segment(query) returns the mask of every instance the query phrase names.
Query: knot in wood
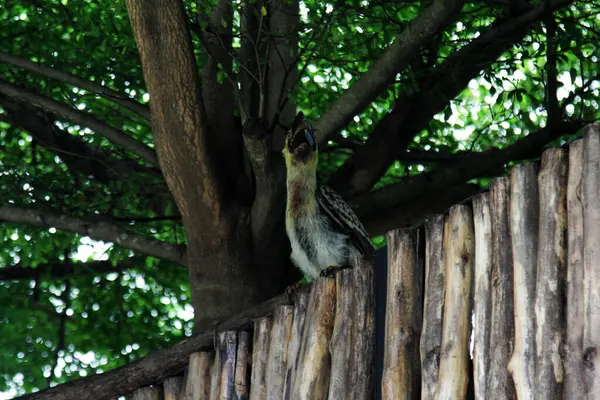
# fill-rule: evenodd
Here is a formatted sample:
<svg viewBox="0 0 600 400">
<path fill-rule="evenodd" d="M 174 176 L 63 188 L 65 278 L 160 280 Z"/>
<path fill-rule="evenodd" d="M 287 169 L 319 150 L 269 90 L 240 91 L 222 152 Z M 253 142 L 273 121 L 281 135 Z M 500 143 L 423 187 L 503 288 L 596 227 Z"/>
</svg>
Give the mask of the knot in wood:
<svg viewBox="0 0 600 400">
<path fill-rule="evenodd" d="M 594 361 L 596 357 L 597 351 L 596 347 L 588 347 L 585 351 L 583 355 L 583 364 L 586 369 L 592 369 L 592 371 L 595 367 Z"/>
</svg>

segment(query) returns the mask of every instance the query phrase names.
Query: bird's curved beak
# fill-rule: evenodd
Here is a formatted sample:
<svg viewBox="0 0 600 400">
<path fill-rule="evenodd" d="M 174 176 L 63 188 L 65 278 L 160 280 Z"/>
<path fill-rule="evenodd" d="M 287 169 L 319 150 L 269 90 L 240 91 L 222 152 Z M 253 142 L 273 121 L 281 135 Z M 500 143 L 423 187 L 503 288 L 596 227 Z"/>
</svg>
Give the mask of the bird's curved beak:
<svg viewBox="0 0 600 400">
<path fill-rule="evenodd" d="M 316 142 L 313 129 L 309 122 L 307 121 L 302 112 L 299 112 L 292 124 L 286 140 L 288 148 L 291 153 L 295 153 L 299 151 L 306 152 L 316 151 Z"/>
</svg>

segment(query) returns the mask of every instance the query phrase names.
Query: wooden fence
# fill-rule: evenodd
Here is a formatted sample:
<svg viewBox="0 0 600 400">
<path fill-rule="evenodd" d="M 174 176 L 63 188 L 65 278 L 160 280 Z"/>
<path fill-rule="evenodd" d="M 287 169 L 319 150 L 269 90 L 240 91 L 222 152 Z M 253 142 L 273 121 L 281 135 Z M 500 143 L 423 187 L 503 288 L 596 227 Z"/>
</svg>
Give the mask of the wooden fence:
<svg viewBox="0 0 600 400">
<path fill-rule="evenodd" d="M 218 333 L 217 351 L 192 353 L 185 376 L 166 379 L 163 385 L 136 390 L 133 399 L 347 399 L 370 399 L 377 395 L 384 399 L 563 399 L 600 398 L 599 346 L 600 342 L 600 125 L 589 125 L 583 137 L 566 147 L 544 151 L 541 162 L 514 166 L 509 177 L 495 178 L 489 191 L 478 195 L 466 203 L 453 206 L 446 215 L 432 215 L 424 226 L 390 232 L 387 236 L 387 280 L 385 308 L 385 334 L 381 379 L 374 374 L 376 289 L 373 262 L 361 262 L 354 270 L 344 270 L 334 278 L 318 279 L 309 292 L 298 292 L 292 305 L 279 305 L 271 315 L 254 320 L 254 331 L 227 331 Z"/>
</svg>

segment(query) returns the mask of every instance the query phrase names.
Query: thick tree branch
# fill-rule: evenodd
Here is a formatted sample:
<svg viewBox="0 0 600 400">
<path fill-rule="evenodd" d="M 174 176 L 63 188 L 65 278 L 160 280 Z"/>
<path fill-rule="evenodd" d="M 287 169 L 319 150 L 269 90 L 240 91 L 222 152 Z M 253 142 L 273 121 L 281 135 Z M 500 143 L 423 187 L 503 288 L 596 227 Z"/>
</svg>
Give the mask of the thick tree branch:
<svg viewBox="0 0 600 400">
<path fill-rule="evenodd" d="M 111 127 L 97 119 L 91 115 L 74 109 L 68 106 L 50 98 L 36 94 L 26 89 L 17 87 L 7 82 L 0 80 L 0 93 L 5 95 L 20 102 L 24 102 L 40 108 L 83 126 L 87 126 L 97 133 L 102 135 L 115 145 L 120 146 L 138 156 L 153 165 L 157 165 L 158 163 L 154 150 L 146 145 L 132 138 L 120 130 Z"/>
<path fill-rule="evenodd" d="M 187 265 L 187 259 L 183 250 L 180 246 L 160 241 L 152 238 L 144 237 L 126 231 L 116 225 L 108 222 L 91 219 L 83 219 L 32 210 L 11 206 L 0 206 L 0 221 L 23 224 L 44 228 L 53 227 L 57 229 L 70 232 L 89 237 L 95 240 L 110 242 L 137 252 L 185 266 Z"/>
<path fill-rule="evenodd" d="M 102 183 L 136 172 L 148 173 L 158 177 L 162 177 L 159 170 L 141 165 L 131 160 L 125 160 L 117 159 L 99 149 L 93 149 L 77 136 L 70 134 L 57 126 L 54 118 L 32 107 L 28 107 L 13 101 L 0 97 L 0 103 L 6 112 L 8 122 L 30 133 L 35 140 L 48 150 L 58 155 L 70 169 L 80 172 L 87 176 L 93 176 Z"/>
<path fill-rule="evenodd" d="M 261 14 L 254 39 L 249 37 L 246 46 L 255 46 L 257 63 L 260 66 L 261 50 L 264 54 L 263 68 L 257 68 L 260 75 L 260 97 L 263 105 L 258 114 L 258 121 L 250 121 L 245 125 L 244 140 L 255 178 L 255 195 L 251 211 L 253 244 L 257 262 L 266 266 L 273 266 L 273 259 L 283 260 L 287 251 L 286 242 L 287 238 L 282 235 L 285 200 L 285 170 L 281 155 L 273 152 L 272 148 L 281 148 L 283 144 L 284 132 L 276 121 L 288 126 L 296 115 L 295 105 L 289 100 L 281 107 L 281 97 L 287 95 L 297 77 L 297 66 L 299 11 L 298 1 L 275 0 L 264 4 L 268 11 L 265 17 Z M 285 269 L 275 267 L 274 271 L 281 273 Z M 269 273 L 273 275 L 273 269 L 265 268 Z M 264 47 L 261 42 L 268 43 Z"/>
<path fill-rule="evenodd" d="M 537 157 L 547 143 L 561 136 L 574 133 L 584 125 L 579 122 L 562 122 L 552 130 L 547 128 L 534 133 L 530 133 L 527 137 L 504 149 L 474 153 L 457 162 L 448 164 L 426 173 L 408 177 L 395 184 L 387 186 L 381 189 L 354 198 L 351 202 L 360 217 L 368 219 L 377 214 L 384 214 L 403 204 L 411 204 L 426 195 L 438 195 L 447 189 L 463 183 L 469 180 L 482 176 L 492 169 L 511 161 L 522 160 Z"/>
<path fill-rule="evenodd" d="M 165 379 L 181 372 L 189 362 L 189 355 L 194 352 L 211 349 L 214 344 L 215 329 L 209 329 L 204 333 L 195 335 L 172 346 L 155 352 L 132 363 L 116 369 L 67 383 L 42 391 L 19 397 L 14 400 L 69 400 L 86 398 L 90 393 L 94 393 L 94 400 L 110 400 L 128 394 L 139 388 L 159 383 Z M 271 315 L 275 309 L 281 305 L 288 304 L 288 297 L 284 294 L 276 297 L 241 313 L 217 326 L 220 331 L 234 330 L 238 331 L 251 329 L 254 319 Z"/>
<path fill-rule="evenodd" d="M 352 118 L 376 98 L 387 85 L 394 81 L 396 74 L 408 65 L 421 47 L 425 43 L 454 19 L 464 5 L 464 0 L 435 0 L 422 14 L 408 24 L 405 29 L 363 76 L 346 91 L 342 95 L 320 119 L 314 123 L 318 138 L 319 144 L 326 143 L 330 136 L 350 122 Z"/>
<path fill-rule="evenodd" d="M 75 275 L 79 276 L 84 275 L 100 275 L 114 272 L 118 272 L 138 267 L 144 267 L 144 257 L 132 257 L 116 265 L 109 261 L 69 262 L 59 261 L 52 263 L 41 264 L 34 267 L 25 267 L 18 264 L 0 268 L 0 281 L 23 280 L 34 280 L 38 278 L 45 279 L 43 278 L 53 279 L 66 278 Z"/>
<path fill-rule="evenodd" d="M 512 45 L 522 39 L 532 25 L 543 18 L 547 6 L 542 5 L 505 22 L 493 24 L 488 30 L 458 51 L 449 56 L 444 62 L 431 70 L 422 72 L 429 82 L 423 85 L 421 90 L 413 95 L 403 96 L 397 100 L 392 111 L 379 122 L 363 146 L 357 150 L 331 178 L 330 185 L 344 196 L 353 197 L 367 192 L 378 180 L 396 158 L 398 153 L 407 147 L 421 130 L 426 128 L 433 116 L 448 106 L 449 100 L 457 96 L 473 78 L 477 77 L 481 70 L 487 67 Z M 574 0 L 553 0 L 550 6 L 555 10 L 570 3 Z"/>
<path fill-rule="evenodd" d="M 53 79 L 72 85 L 103 97 L 134 112 L 150 121 L 150 112 L 148 106 L 140 103 L 135 100 L 130 98 L 123 94 L 101 85 L 69 73 L 63 72 L 56 69 L 33 62 L 21 57 L 6 53 L 0 51 L 0 63 L 7 63 L 47 77 Z"/>
<path fill-rule="evenodd" d="M 202 226 L 206 233 L 208 246 L 219 237 L 219 226 L 224 200 L 222 187 L 216 176 L 216 155 L 211 153 L 207 146 L 207 120 L 201 95 L 198 74 L 183 4 L 179 1 L 155 0 L 127 0 L 129 16 L 141 58 L 146 84 L 153 100 L 150 104 L 155 144 L 160 157 L 161 168 L 186 224 L 190 223 Z"/>
<path fill-rule="evenodd" d="M 250 177 L 243 174 L 243 144 L 240 125 L 234 117 L 234 110 L 236 103 L 233 87 L 229 81 L 219 82 L 218 72 L 232 70 L 232 57 L 227 57 L 222 61 L 218 61 L 212 54 L 208 52 L 208 61 L 202 72 L 202 97 L 206 112 L 209 132 L 207 136 L 209 148 L 217 153 L 217 157 L 220 161 L 216 172 L 224 183 L 223 187 L 228 191 L 228 197 L 240 197 L 239 194 L 244 193 L 250 185 Z M 203 34 L 206 48 L 220 48 L 228 53 L 232 53 L 232 44 L 233 10 L 231 0 L 220 0 L 212 11 L 208 22 L 208 28 Z"/>
<path fill-rule="evenodd" d="M 470 184 L 461 184 L 434 193 L 420 196 L 380 212 L 374 212 L 369 214 L 363 218 L 363 222 L 367 230 L 371 236 L 383 235 L 391 230 L 409 226 L 421 224 L 428 215 L 445 212 L 451 206 L 461 202 L 479 192 L 481 189 L 478 185 Z"/>
</svg>

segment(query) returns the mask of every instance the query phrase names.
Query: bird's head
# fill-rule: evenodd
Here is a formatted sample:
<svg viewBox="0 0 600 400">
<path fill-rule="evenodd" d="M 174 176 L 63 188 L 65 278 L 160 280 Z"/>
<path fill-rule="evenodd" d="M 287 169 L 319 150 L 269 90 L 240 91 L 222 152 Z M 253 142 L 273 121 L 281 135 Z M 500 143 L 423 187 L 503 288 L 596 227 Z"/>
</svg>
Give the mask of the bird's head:
<svg viewBox="0 0 600 400">
<path fill-rule="evenodd" d="M 287 134 L 283 151 L 287 165 L 297 164 L 314 165 L 316 168 L 317 156 L 317 144 L 313 129 L 302 112 L 299 112 L 295 118 Z"/>
</svg>

